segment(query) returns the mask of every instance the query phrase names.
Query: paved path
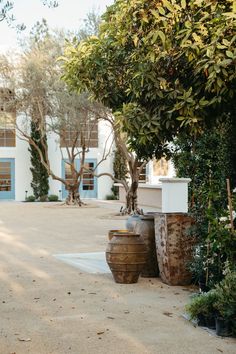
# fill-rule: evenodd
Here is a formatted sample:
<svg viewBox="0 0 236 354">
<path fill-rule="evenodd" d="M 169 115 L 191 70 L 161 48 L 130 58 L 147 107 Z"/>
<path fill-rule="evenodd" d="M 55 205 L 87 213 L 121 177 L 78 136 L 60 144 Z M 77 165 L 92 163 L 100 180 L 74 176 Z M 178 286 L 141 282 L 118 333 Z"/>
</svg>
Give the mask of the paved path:
<svg viewBox="0 0 236 354">
<path fill-rule="evenodd" d="M 54 255 L 81 253 L 104 252 L 107 242 L 107 233 L 109 229 L 124 228 L 125 219 L 114 215 L 119 208 L 119 204 L 103 203 L 93 203 L 83 208 L 71 208 L 45 203 L 7 203 L 0 202 L 0 354 L 134 354 L 203 354 L 236 353 L 236 341 L 232 339 L 223 339 L 215 336 L 200 328 L 195 328 L 182 317 L 184 307 L 193 289 L 184 287 L 170 287 L 164 284 L 158 279 L 147 279 L 141 278 L 137 284 L 129 285 L 119 285 L 114 282 L 111 273 L 92 274 L 57 259 Z"/>
</svg>

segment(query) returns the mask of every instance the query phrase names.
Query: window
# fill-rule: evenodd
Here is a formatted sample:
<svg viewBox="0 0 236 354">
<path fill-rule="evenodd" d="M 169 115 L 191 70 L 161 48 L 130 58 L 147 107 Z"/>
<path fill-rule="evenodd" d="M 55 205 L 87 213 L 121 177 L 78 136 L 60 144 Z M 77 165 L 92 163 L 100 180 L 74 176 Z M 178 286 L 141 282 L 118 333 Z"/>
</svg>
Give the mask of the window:
<svg viewBox="0 0 236 354">
<path fill-rule="evenodd" d="M 161 160 L 154 160 L 153 163 L 153 175 L 156 176 L 167 176 L 168 174 L 168 161 L 164 158 L 159 159 Z"/>
<path fill-rule="evenodd" d="M 94 178 L 93 174 L 88 171 L 85 171 L 83 175 L 83 190 L 94 190 Z M 94 163 L 92 162 L 88 163 L 84 163 L 86 164 L 84 165 L 86 170 L 93 170 L 94 166 Z"/>
<path fill-rule="evenodd" d="M 80 125 L 77 130 L 76 128 L 71 127 L 71 129 L 67 129 L 63 131 L 61 129 L 61 139 L 60 143 L 61 147 L 71 147 L 76 139 L 77 137 L 77 141 L 76 146 L 79 147 L 83 144 L 81 144 L 81 139 L 85 139 L 85 143 L 87 147 L 94 148 L 98 147 L 98 125 L 97 121 L 93 120 L 89 120 L 88 122 L 82 123 Z"/>
<path fill-rule="evenodd" d="M 74 182 L 74 181 L 71 170 L 71 166 L 65 162 L 65 179 L 69 182 L 73 184 Z"/>
<path fill-rule="evenodd" d="M 15 131 L 11 129 L 5 129 L 1 127 L 0 128 L 0 147 L 14 147 L 16 146 L 15 137 Z"/>
<path fill-rule="evenodd" d="M 10 90 L 1 88 L 0 91 L 0 147 L 14 147 L 16 146 L 15 135 L 15 113 L 10 105 L 11 105 L 12 91 Z"/>
<path fill-rule="evenodd" d="M 11 191 L 11 166 L 10 162 L 0 162 L 0 191 Z"/>
</svg>

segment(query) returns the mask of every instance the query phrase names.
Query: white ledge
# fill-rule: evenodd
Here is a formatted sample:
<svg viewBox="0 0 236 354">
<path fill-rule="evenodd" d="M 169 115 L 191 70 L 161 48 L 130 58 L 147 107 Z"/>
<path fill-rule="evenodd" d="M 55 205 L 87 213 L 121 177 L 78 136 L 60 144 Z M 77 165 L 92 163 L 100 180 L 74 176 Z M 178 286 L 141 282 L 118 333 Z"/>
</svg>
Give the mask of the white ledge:
<svg viewBox="0 0 236 354">
<path fill-rule="evenodd" d="M 192 180 L 189 178 L 160 178 L 159 181 L 163 183 L 188 183 Z"/>
<path fill-rule="evenodd" d="M 138 186 L 138 188 L 156 189 L 162 189 L 162 184 L 151 184 L 143 183 L 139 183 Z M 115 183 L 114 185 L 118 187 L 122 187 L 124 186 L 120 183 Z"/>
<path fill-rule="evenodd" d="M 139 183 L 138 188 L 157 189 L 162 189 L 162 185 L 160 184 L 151 184 L 143 183 Z"/>
</svg>

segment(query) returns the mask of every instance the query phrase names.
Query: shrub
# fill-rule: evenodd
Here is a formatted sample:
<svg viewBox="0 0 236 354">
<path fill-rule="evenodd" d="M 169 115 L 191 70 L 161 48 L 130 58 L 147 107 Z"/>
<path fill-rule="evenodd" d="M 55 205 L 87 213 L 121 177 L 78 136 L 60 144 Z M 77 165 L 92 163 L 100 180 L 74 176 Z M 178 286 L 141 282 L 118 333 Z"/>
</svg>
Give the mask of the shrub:
<svg viewBox="0 0 236 354">
<path fill-rule="evenodd" d="M 220 316 L 225 319 L 229 320 L 236 321 L 236 272 L 231 272 L 229 271 L 226 275 L 224 279 L 218 284 L 216 285 L 215 289 L 217 293 L 217 300 L 214 305 L 215 308 Z"/>
<path fill-rule="evenodd" d="M 202 315 L 209 318 L 213 317 L 215 313 L 215 309 L 214 305 L 217 300 L 217 296 L 218 296 L 216 291 L 215 289 L 213 290 L 208 291 L 210 292 L 199 294 L 195 296 L 194 296 L 190 304 L 186 305 L 186 310 L 189 315 L 191 320 L 194 319 L 198 319 L 199 316 Z"/>
<path fill-rule="evenodd" d="M 48 200 L 51 202 L 55 202 L 59 200 L 58 196 L 53 194 L 52 194 L 48 196 Z"/>
<path fill-rule="evenodd" d="M 36 199 L 34 195 L 31 195 L 27 197 L 25 201 L 28 202 L 35 202 Z"/>
<path fill-rule="evenodd" d="M 106 196 L 106 200 L 117 200 L 117 196 L 113 194 L 110 194 Z"/>
</svg>

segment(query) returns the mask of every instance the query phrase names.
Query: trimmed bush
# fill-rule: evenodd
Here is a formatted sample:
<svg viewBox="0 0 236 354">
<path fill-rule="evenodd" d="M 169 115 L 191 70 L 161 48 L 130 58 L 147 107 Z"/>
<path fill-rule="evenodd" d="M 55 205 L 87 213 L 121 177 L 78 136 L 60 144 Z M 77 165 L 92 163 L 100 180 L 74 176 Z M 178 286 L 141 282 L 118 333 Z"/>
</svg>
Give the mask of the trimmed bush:
<svg viewBox="0 0 236 354">
<path fill-rule="evenodd" d="M 25 201 L 28 202 L 35 202 L 36 199 L 34 195 L 31 195 L 27 197 Z"/>
<path fill-rule="evenodd" d="M 106 200 L 117 200 L 118 199 L 116 195 L 112 194 L 106 196 Z"/>
<path fill-rule="evenodd" d="M 55 202 L 59 200 L 58 196 L 53 194 L 52 194 L 48 196 L 48 200 L 51 202 Z"/>
</svg>

